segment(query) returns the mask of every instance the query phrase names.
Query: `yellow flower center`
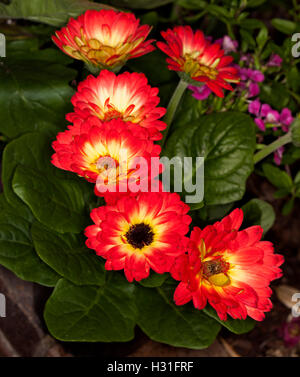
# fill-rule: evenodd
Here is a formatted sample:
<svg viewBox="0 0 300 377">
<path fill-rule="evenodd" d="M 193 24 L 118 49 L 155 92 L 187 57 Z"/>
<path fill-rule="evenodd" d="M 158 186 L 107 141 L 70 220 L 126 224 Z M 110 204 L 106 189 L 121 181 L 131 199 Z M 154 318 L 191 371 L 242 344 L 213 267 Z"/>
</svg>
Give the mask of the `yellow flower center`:
<svg viewBox="0 0 300 377">
<path fill-rule="evenodd" d="M 124 111 L 119 111 L 113 104 L 109 103 L 109 97 L 104 104 L 103 115 L 101 118 L 102 120 L 107 121 L 118 118 L 120 118 L 124 121 L 127 122 L 129 121 L 134 123 L 135 122 L 135 118 L 131 113 L 133 110 L 135 106 L 133 105 L 128 106 L 128 108 Z M 98 115 L 97 113 L 94 114 Z"/>
<path fill-rule="evenodd" d="M 95 65 L 101 68 L 119 68 L 124 65 L 131 53 L 139 44 L 143 42 L 144 38 L 142 37 L 132 41 L 132 36 L 129 36 L 125 41 L 122 39 L 109 46 L 110 38 L 101 41 L 97 38 L 87 39 L 84 33 L 83 29 L 81 29 L 81 35 L 73 37 L 78 49 L 77 49 L 67 45 L 63 46 L 64 50 L 75 58 L 87 62 L 91 62 Z"/>
<path fill-rule="evenodd" d="M 204 64 L 200 63 L 200 62 L 197 58 L 194 53 L 192 54 L 185 54 L 184 57 L 184 61 L 183 70 L 187 73 L 192 77 L 206 76 L 210 79 L 214 80 L 217 78 L 218 74 L 218 70 L 214 68 L 216 65 L 216 61 L 213 65 L 215 66 L 208 66 Z"/>
</svg>

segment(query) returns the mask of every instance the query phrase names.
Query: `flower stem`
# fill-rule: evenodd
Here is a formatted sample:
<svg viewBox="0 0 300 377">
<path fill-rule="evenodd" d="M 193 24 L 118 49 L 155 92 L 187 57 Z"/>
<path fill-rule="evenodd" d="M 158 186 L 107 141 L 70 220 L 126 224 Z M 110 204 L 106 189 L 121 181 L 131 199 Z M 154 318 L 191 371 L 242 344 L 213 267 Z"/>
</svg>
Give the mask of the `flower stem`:
<svg viewBox="0 0 300 377">
<path fill-rule="evenodd" d="M 188 83 L 182 80 L 180 80 L 170 100 L 167 108 L 167 112 L 165 116 L 164 121 L 167 125 L 166 129 L 163 132 L 163 136 L 162 140 L 159 141 L 159 144 L 163 147 L 165 143 L 171 124 L 177 109 L 178 105 L 183 94 L 188 85 Z"/>
<path fill-rule="evenodd" d="M 288 133 L 281 137 L 277 139 L 277 140 L 261 149 L 261 150 L 254 155 L 254 164 L 258 163 L 260 161 L 270 154 L 275 151 L 280 147 L 292 141 L 291 132 L 288 132 Z"/>
<path fill-rule="evenodd" d="M 99 74 L 101 70 L 100 67 L 98 67 L 94 65 L 91 63 L 86 62 L 85 65 L 86 68 L 89 72 L 90 73 L 95 76 L 99 76 L 97 75 Z"/>
</svg>

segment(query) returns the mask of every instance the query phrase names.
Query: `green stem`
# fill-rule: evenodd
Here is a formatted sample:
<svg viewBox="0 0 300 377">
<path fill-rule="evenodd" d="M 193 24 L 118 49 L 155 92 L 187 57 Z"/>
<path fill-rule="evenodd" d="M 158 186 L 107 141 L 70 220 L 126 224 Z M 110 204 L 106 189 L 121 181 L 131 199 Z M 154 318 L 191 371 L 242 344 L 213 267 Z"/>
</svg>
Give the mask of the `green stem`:
<svg viewBox="0 0 300 377">
<path fill-rule="evenodd" d="M 278 139 L 272 143 L 266 146 L 254 155 L 254 164 L 258 163 L 260 161 L 270 154 L 275 151 L 280 147 L 292 141 L 291 132 L 288 132 L 288 133 Z"/>
<path fill-rule="evenodd" d="M 165 143 L 170 127 L 176 111 L 181 98 L 184 92 L 188 85 L 188 83 L 182 80 L 180 80 L 170 100 L 167 108 L 167 112 L 165 116 L 164 121 L 167 125 L 166 129 L 163 132 L 163 139 L 159 141 L 159 144 L 163 147 Z"/>
<path fill-rule="evenodd" d="M 87 62 L 85 62 L 85 66 L 86 68 L 89 72 L 90 73 L 95 76 L 98 76 L 101 70 L 101 68 L 96 66 L 91 63 Z"/>
<path fill-rule="evenodd" d="M 236 38 L 231 25 L 230 22 L 227 21 L 226 24 L 228 34 L 231 39 L 236 40 Z"/>
</svg>

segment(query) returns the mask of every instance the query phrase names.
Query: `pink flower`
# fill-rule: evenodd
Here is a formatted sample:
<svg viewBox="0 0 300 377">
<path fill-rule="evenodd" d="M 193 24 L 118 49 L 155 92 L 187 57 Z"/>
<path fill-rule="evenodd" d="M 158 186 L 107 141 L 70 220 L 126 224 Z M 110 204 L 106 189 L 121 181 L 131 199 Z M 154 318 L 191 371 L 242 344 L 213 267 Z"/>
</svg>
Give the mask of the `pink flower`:
<svg viewBox="0 0 300 377">
<path fill-rule="evenodd" d="M 267 113 L 265 117 L 265 121 L 268 123 L 274 124 L 278 124 L 280 117 L 280 115 L 278 111 L 270 109 Z"/>
<path fill-rule="evenodd" d="M 254 70 L 248 69 L 248 75 L 249 79 L 255 82 L 260 82 L 264 81 L 264 74 L 262 72 L 258 70 Z"/>
<path fill-rule="evenodd" d="M 227 35 L 224 36 L 224 37 L 217 40 L 214 42 L 220 44 L 222 48 L 225 52 L 227 54 L 231 52 L 236 52 L 238 47 L 238 41 L 234 40 L 233 40 Z"/>
<path fill-rule="evenodd" d="M 258 99 L 251 102 L 250 103 L 248 107 L 248 109 L 249 113 L 255 115 L 256 117 L 254 120 L 257 126 L 261 131 L 265 131 L 266 127 L 265 126 L 264 120 L 263 122 L 262 117 L 263 115 L 261 114 L 262 108 L 260 101 Z"/>
<path fill-rule="evenodd" d="M 228 36 L 227 35 L 223 37 L 223 48 L 225 51 L 225 53 L 232 52 L 236 52 L 238 47 L 238 42 L 235 40 L 233 40 Z"/>
<path fill-rule="evenodd" d="M 262 72 L 258 70 L 253 70 L 249 68 L 245 67 L 240 67 L 239 65 L 235 65 L 235 66 L 238 70 L 238 72 L 240 76 L 241 81 L 239 87 L 239 91 L 247 90 L 248 92 L 246 95 L 247 98 L 251 98 L 255 97 L 260 93 L 260 89 L 258 84 L 257 83 L 261 82 L 264 80 L 264 76 Z"/>
<path fill-rule="evenodd" d="M 267 104 L 261 104 L 258 98 L 255 100 L 250 102 L 248 108 L 248 112 L 254 115 L 255 117 L 254 121 L 258 128 L 262 131 L 266 131 L 266 123 L 274 125 L 273 130 L 276 131 L 278 126 L 282 126 L 283 131 L 286 132 L 289 130 L 289 126 L 293 120 L 291 112 L 288 108 L 284 108 L 280 114 L 278 111 L 274 110 Z M 274 153 L 274 160 L 275 164 L 280 165 L 281 163 L 284 151 L 284 146 L 279 147 Z"/>
<path fill-rule="evenodd" d="M 251 98 L 256 96 L 260 93 L 260 89 L 258 84 L 256 83 L 250 83 L 249 85 L 249 89 L 248 93 L 247 98 Z"/>
<path fill-rule="evenodd" d="M 267 104 L 261 104 L 259 100 L 260 99 L 257 99 L 249 103 L 248 109 L 249 113 L 255 115 L 256 117 L 254 121 L 260 130 L 265 131 L 266 127 L 265 126 L 265 122 L 270 123 L 272 119 L 276 119 L 276 112 L 278 115 L 278 119 L 279 117 L 279 113 L 271 109 L 271 107 Z M 266 119 L 261 119 L 264 118 Z"/>
<path fill-rule="evenodd" d="M 295 317 L 297 318 L 294 318 L 289 322 L 284 323 L 282 327 L 279 331 L 279 334 L 282 336 L 285 343 L 288 347 L 293 347 L 297 345 L 300 341 L 300 317 Z"/>
<path fill-rule="evenodd" d="M 249 68 L 244 67 L 244 68 L 237 66 L 237 68 L 238 68 L 241 80 L 245 81 L 250 80 L 256 82 L 260 82 L 264 81 L 264 75 L 261 71 L 257 70 L 253 70 Z"/>
<path fill-rule="evenodd" d="M 280 56 L 276 54 L 272 54 L 268 63 L 267 64 L 268 67 L 280 67 L 282 63 L 282 58 Z"/>
<path fill-rule="evenodd" d="M 205 85 L 199 86 L 201 87 L 189 85 L 188 88 L 193 91 L 193 92 L 192 96 L 198 100 L 203 100 L 207 99 L 209 95 L 210 95 L 212 91 Z"/>
<path fill-rule="evenodd" d="M 262 119 L 260 118 L 255 118 L 254 121 L 258 127 L 261 131 L 265 131 L 266 128 L 264 123 Z"/>
<path fill-rule="evenodd" d="M 254 115 L 259 116 L 260 112 L 261 103 L 260 102 L 257 98 L 256 100 L 255 100 L 251 102 L 250 103 L 248 107 L 248 109 L 249 113 Z"/>
<path fill-rule="evenodd" d="M 249 78 L 249 68 L 239 68 L 241 67 L 237 65 L 236 67 L 238 68 L 240 77 L 242 81 L 247 81 Z"/>
<path fill-rule="evenodd" d="M 253 56 L 250 54 L 241 54 L 240 61 L 243 61 L 249 64 L 253 62 Z"/>
<path fill-rule="evenodd" d="M 266 117 L 268 114 L 272 109 L 268 104 L 263 104 L 261 108 L 261 115 L 262 117 Z"/>
<path fill-rule="evenodd" d="M 293 122 L 294 118 L 292 115 L 291 111 L 287 108 L 285 108 L 281 111 L 280 118 L 280 122 L 282 125 L 282 127 L 283 131 L 288 132 L 290 124 Z"/>
<path fill-rule="evenodd" d="M 277 149 L 274 153 L 274 161 L 276 165 L 280 165 L 282 160 L 284 150 L 284 146 L 281 146 L 281 147 Z"/>
</svg>

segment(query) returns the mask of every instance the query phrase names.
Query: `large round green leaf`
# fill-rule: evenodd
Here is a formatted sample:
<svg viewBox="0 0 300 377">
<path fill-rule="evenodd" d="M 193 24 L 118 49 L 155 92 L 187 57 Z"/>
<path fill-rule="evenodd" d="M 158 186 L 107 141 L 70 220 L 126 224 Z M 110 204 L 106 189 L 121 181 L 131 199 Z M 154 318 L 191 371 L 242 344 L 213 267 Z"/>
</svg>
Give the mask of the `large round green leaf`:
<svg viewBox="0 0 300 377">
<path fill-rule="evenodd" d="M 253 199 L 248 202 L 242 207 L 244 214 L 244 221 L 243 226 L 246 227 L 254 225 L 260 225 L 263 229 L 265 234 L 273 225 L 275 221 L 276 215 L 275 217 L 275 212 L 271 204 L 259 199 Z"/>
<path fill-rule="evenodd" d="M 205 313 L 212 318 L 213 318 L 225 327 L 232 332 L 236 334 L 241 334 L 246 333 L 252 330 L 254 327 L 256 323 L 252 318 L 248 317 L 244 320 L 234 319 L 229 316 L 228 317 L 226 321 L 223 321 L 219 319 L 219 317 L 214 309 L 210 306 L 205 306 L 204 311 Z"/>
<path fill-rule="evenodd" d="M 117 7 L 122 7 L 136 9 L 151 9 L 168 4 L 174 1 L 175 0 L 110 0 L 110 4 Z"/>
<path fill-rule="evenodd" d="M 138 324 L 145 333 L 153 340 L 179 347 L 184 347 L 194 349 L 202 349 L 208 347 L 215 339 L 220 329 L 220 324 L 200 311 L 192 307 L 192 305 L 176 306 L 173 301 L 174 284 L 170 285 L 166 283 L 161 287 L 154 289 L 139 287 L 137 292 Z"/>
<path fill-rule="evenodd" d="M 43 285 L 50 286 L 54 286 L 60 277 L 57 273 L 53 270 L 39 258 L 34 248 L 30 231 L 31 225 L 31 221 L 27 218 L 22 217 L 17 209 L 12 208 L 6 201 L 2 193 L 0 196 L 0 264 L 12 271 L 19 277 L 25 280 L 36 282 Z"/>
<path fill-rule="evenodd" d="M 59 340 L 68 341 L 95 342 L 124 342 L 133 339 L 136 320 L 136 310 L 134 298 L 135 285 L 128 283 L 119 273 L 112 273 L 104 286 L 77 286 L 63 279 L 59 281 L 52 295 L 47 302 L 44 315 L 47 326 L 51 334 Z"/>
<path fill-rule="evenodd" d="M 85 247 L 83 237 L 69 233 L 61 234 L 50 230 L 38 222 L 34 223 L 31 231 L 34 244 L 37 252 L 41 259 L 62 276 L 78 285 L 103 285 L 105 281 L 105 273 L 103 259 L 95 255 L 93 251 Z"/>
<path fill-rule="evenodd" d="M 181 158 L 188 157 L 193 157 L 195 162 L 196 157 L 204 157 L 204 202 L 208 205 L 213 205 L 226 204 L 241 199 L 245 191 L 245 184 L 248 177 L 253 169 L 253 155 L 255 147 L 255 140 L 254 123 L 250 116 L 236 112 L 227 112 L 225 113 L 216 113 L 200 117 L 196 121 L 193 117 L 191 122 L 180 126 L 171 136 L 168 140 L 164 154 L 170 158 L 177 156 Z M 190 179 L 195 180 L 193 171 Z"/>
<path fill-rule="evenodd" d="M 110 8 L 109 6 L 86 0 L 12 0 L 9 5 L 0 4 L 0 18 L 7 18 L 26 19 L 31 21 L 40 22 L 55 26 L 60 26 L 66 23 L 70 17 L 76 17 L 88 9 L 94 9 L 98 10 L 103 9 Z"/>
<path fill-rule="evenodd" d="M 76 71 L 63 65 L 72 62 L 57 51 L 53 49 L 38 50 L 38 40 L 30 40 L 28 41 L 18 41 L 8 44 L 7 51 L 7 57 L 2 60 L 0 67 L 0 79 L 1 83 L 0 100 L 0 132 L 9 138 L 14 138 L 24 133 L 38 130 L 51 129 L 55 132 L 65 124 L 65 113 L 72 109 L 70 100 L 74 92 L 68 83 L 76 77 Z"/>
<path fill-rule="evenodd" d="M 59 232 L 73 232 L 78 233 L 82 231 L 88 222 L 88 216 L 85 206 L 92 194 L 92 185 L 79 178 L 74 174 L 62 171 L 53 166 L 50 162 L 52 151 L 51 146 L 51 138 L 44 134 L 40 133 L 30 133 L 12 141 L 5 148 L 3 155 L 3 166 L 2 177 L 5 195 L 9 203 L 17 208 L 25 202 L 30 208 L 36 218 L 42 223 L 52 229 Z"/>
<path fill-rule="evenodd" d="M 169 277 L 167 273 L 162 274 L 158 274 L 153 272 L 151 272 L 148 278 L 142 280 L 138 282 L 143 286 L 148 288 L 159 287 L 163 284 L 168 277 Z"/>
</svg>

